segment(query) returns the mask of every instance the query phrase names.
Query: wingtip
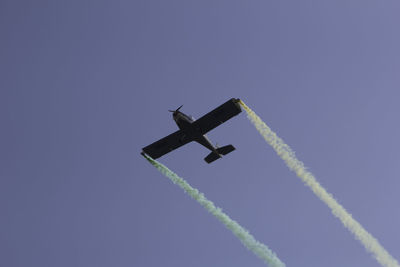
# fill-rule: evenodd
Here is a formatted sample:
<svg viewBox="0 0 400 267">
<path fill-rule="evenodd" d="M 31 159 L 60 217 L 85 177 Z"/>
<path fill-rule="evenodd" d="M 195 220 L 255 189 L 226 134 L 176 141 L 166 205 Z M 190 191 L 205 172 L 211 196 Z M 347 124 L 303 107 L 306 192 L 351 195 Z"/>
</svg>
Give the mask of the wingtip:
<svg viewBox="0 0 400 267">
<path fill-rule="evenodd" d="M 232 101 L 237 107 L 240 111 L 241 112 L 242 111 L 241 106 L 241 99 L 237 98 L 232 98 Z"/>
</svg>

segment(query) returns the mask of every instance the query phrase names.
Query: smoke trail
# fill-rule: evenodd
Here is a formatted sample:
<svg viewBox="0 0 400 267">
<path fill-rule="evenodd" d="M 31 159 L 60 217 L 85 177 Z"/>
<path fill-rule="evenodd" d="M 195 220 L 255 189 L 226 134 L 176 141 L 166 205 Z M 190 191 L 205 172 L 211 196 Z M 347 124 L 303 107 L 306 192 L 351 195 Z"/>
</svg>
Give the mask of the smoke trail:
<svg viewBox="0 0 400 267">
<path fill-rule="evenodd" d="M 296 158 L 294 151 L 265 124 L 247 105 L 240 101 L 240 103 L 247 113 L 248 118 L 253 124 L 269 145 L 271 145 L 276 152 L 291 170 L 295 172 L 300 179 L 329 207 L 334 215 L 340 219 L 343 224 L 363 245 L 375 258 L 382 266 L 391 267 L 399 267 L 398 262 L 383 248 L 381 244 L 356 221 L 319 183 L 311 172 L 307 171 L 303 163 Z"/>
<path fill-rule="evenodd" d="M 256 240 L 249 232 L 232 219 L 219 208 L 218 208 L 200 192 L 192 187 L 182 178 L 167 168 L 167 167 L 145 154 L 142 155 L 155 167 L 162 173 L 166 176 L 174 183 L 178 185 L 187 193 L 194 199 L 203 206 L 206 210 L 212 214 L 220 221 L 229 229 L 233 232 L 233 233 L 243 244 L 245 246 L 254 253 L 266 263 L 274 267 L 285 267 L 285 264 L 265 245 Z"/>
</svg>

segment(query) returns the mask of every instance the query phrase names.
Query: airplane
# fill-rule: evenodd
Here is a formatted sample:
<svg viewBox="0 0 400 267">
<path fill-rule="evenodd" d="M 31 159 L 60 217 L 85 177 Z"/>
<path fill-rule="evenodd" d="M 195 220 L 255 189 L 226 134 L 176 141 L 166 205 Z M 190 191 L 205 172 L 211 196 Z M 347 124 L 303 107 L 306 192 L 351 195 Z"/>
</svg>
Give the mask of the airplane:
<svg viewBox="0 0 400 267">
<path fill-rule="evenodd" d="M 240 99 L 233 98 L 196 120 L 180 111 L 181 106 L 175 110 L 168 110 L 173 113 L 172 115 L 174 120 L 178 126 L 179 130 L 147 146 L 143 148 L 141 154 L 145 153 L 154 159 L 156 159 L 190 142 L 195 141 L 212 151 L 209 155 L 203 159 L 208 163 L 210 163 L 235 150 L 234 145 L 227 145 L 222 147 L 214 146 L 210 141 L 206 135 L 206 133 L 240 113 L 242 111 L 239 103 Z"/>
</svg>

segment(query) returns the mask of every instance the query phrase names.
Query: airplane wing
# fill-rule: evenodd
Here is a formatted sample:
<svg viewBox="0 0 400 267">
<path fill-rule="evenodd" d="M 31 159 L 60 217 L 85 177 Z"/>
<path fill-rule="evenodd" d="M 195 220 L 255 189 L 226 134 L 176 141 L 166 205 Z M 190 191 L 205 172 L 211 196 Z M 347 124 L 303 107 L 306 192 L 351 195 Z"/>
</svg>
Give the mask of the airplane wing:
<svg viewBox="0 0 400 267">
<path fill-rule="evenodd" d="M 193 137 L 189 136 L 182 131 L 180 130 L 179 130 L 175 132 L 151 144 L 147 146 L 142 149 L 143 151 L 144 152 L 154 159 L 158 158 L 168 153 L 173 150 L 174 150 L 192 141 L 193 141 Z"/>
<path fill-rule="evenodd" d="M 228 101 L 210 112 L 205 115 L 194 122 L 193 123 L 194 128 L 198 130 L 201 134 L 205 134 L 211 130 L 235 116 L 239 114 L 241 111 L 240 105 L 238 103 L 239 99 L 232 98 Z"/>
</svg>

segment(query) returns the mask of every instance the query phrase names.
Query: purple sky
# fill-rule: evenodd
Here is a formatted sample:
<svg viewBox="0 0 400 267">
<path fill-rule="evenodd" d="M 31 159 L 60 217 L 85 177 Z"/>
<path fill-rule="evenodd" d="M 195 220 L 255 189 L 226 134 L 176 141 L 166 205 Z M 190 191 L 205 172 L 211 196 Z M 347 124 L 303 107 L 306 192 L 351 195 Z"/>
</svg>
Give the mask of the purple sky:
<svg viewBox="0 0 400 267">
<path fill-rule="evenodd" d="M 342 1 L 182 1 L 3 1 L 0 6 L 0 267 L 47 267 L 216 266 L 220 267 L 263 266 L 263 262 L 242 246 L 239 241 L 212 216 L 159 173 L 139 155 L 141 148 L 177 129 L 168 110 L 184 104 L 182 111 L 197 118 L 233 97 L 240 98 L 260 115 L 270 127 L 292 147 L 321 183 L 396 259 L 400 260 L 399 206 L 400 168 L 400 104 L 400 4 L 399 0 L 379 1 L 366 0 Z M 193 142 L 161 158 L 161 162 L 183 177 L 274 251 L 287 265 L 296 267 L 379 266 L 376 262 L 307 187 L 289 170 L 259 135 L 243 113 L 210 133 L 209 138 L 220 145 L 233 144 L 238 150 L 209 165 L 202 160 L 210 152 Z"/>
</svg>

